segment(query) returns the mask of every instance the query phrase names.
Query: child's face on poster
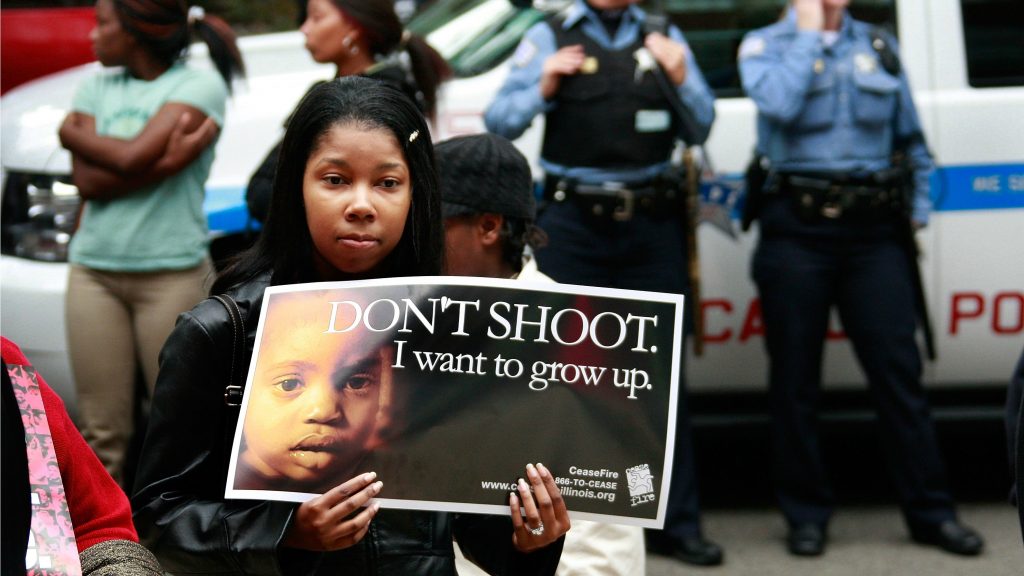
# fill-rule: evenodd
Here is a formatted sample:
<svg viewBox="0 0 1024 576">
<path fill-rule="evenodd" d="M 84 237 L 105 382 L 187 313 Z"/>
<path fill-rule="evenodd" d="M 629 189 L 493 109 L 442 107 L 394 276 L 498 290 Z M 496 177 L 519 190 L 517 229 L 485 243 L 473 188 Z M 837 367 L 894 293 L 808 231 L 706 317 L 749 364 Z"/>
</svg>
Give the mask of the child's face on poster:
<svg viewBox="0 0 1024 576">
<path fill-rule="evenodd" d="M 358 464 L 371 442 L 377 427 L 383 388 L 390 386 L 390 357 L 388 349 L 378 349 L 376 339 L 357 329 L 350 332 L 325 334 L 328 318 L 322 301 L 311 302 L 307 299 L 284 299 L 270 308 L 248 406 L 244 430 L 246 449 L 241 459 L 270 480 L 290 480 L 301 483 L 328 481 L 339 483 L 349 479 L 335 476 L 345 473 Z"/>
</svg>

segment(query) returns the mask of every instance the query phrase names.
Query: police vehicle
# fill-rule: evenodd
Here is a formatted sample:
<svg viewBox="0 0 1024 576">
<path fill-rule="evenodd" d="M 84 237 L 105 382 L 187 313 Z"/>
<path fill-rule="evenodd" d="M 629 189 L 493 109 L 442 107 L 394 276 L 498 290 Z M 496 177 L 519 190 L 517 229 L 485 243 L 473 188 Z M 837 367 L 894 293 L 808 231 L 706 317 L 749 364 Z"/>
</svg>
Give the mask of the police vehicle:
<svg viewBox="0 0 1024 576">
<path fill-rule="evenodd" d="M 925 379 L 940 414 L 946 404 L 960 416 L 997 417 L 1010 373 L 1024 346 L 1024 265 L 1019 254 L 1024 239 L 1024 15 L 1015 0 L 855 0 L 850 10 L 855 17 L 889 27 L 897 38 L 929 145 L 939 167 L 931 181 L 935 209 L 928 227 L 918 234 L 925 290 L 939 357 L 925 365 Z M 688 382 L 694 397 L 723 398 L 721 413 L 735 415 L 746 404 L 735 399 L 764 397 L 766 362 L 759 306 L 748 268 L 757 230 L 741 234 L 736 220 L 744 195 L 742 174 L 754 145 L 755 108 L 739 87 L 736 51 L 745 32 L 778 20 L 786 3 L 781 0 L 663 0 L 658 7 L 683 31 L 717 97 L 717 118 L 703 154 L 700 242 L 704 353 L 687 361 Z M 79 202 L 69 178 L 69 158 L 55 136 L 78 82 L 97 70 L 95 64 L 58 74 L 14 90 L 2 98 L 3 253 L 0 263 L 2 331 L 22 348 L 48 380 L 73 404 L 73 392 L 64 336 L 64 295 L 67 278 L 66 252 Z M 292 32 L 244 38 L 240 41 L 250 77 L 237 86 L 217 148 L 205 202 L 215 256 L 240 242 L 252 227 L 245 212 L 244 187 L 252 171 L 281 134 L 282 120 L 314 80 L 329 78 L 334 70 L 311 62 L 298 33 Z M 520 0 L 438 0 L 408 23 L 411 30 L 424 35 L 450 61 L 458 76 L 443 89 L 434 139 L 483 130 L 482 113 L 506 75 L 510 57 L 526 28 L 567 5 L 565 0 L 536 0 L 531 7 Z M 835 319 L 824 363 L 826 390 L 839 394 L 863 389 L 864 379 Z M 516 143 L 533 162 L 538 157 L 541 119 Z M 192 61 L 204 63 L 204 50 L 197 45 Z"/>
</svg>

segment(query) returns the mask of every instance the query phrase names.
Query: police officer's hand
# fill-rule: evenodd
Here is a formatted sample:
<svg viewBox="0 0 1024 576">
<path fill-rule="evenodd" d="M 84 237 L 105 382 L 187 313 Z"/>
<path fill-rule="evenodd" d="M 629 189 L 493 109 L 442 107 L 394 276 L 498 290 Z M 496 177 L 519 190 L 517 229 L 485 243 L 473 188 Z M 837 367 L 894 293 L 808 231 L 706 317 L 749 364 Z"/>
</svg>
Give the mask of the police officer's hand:
<svg viewBox="0 0 1024 576">
<path fill-rule="evenodd" d="M 560 49 L 545 60 L 542 70 L 540 85 L 541 95 L 546 100 L 552 99 L 558 91 L 562 76 L 576 74 L 582 65 L 586 56 L 582 45 L 571 45 Z"/>
<path fill-rule="evenodd" d="M 381 491 L 382 482 L 376 481 L 376 476 L 373 472 L 360 475 L 300 505 L 293 515 L 293 520 L 283 540 L 284 545 L 289 547 L 317 551 L 327 551 L 343 549 L 355 545 L 366 535 L 371 521 L 379 509 L 378 503 L 358 510 Z"/>
<path fill-rule="evenodd" d="M 796 14 L 797 26 L 799 30 L 813 30 L 820 31 L 824 29 L 824 10 L 822 0 L 794 0 L 794 6 Z"/>
<path fill-rule="evenodd" d="M 672 83 L 677 86 L 682 85 L 686 78 L 686 50 L 685 46 L 672 40 L 663 34 L 657 33 L 647 34 L 644 44 L 658 62 Z"/>
</svg>

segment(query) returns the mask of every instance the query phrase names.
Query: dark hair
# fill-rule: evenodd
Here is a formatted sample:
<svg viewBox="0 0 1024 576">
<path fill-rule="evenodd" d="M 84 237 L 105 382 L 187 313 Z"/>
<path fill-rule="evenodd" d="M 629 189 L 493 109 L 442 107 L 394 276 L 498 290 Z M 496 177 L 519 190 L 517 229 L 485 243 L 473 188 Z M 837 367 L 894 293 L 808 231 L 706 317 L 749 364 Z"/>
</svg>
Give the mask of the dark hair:
<svg viewBox="0 0 1024 576">
<path fill-rule="evenodd" d="M 534 251 L 547 245 L 548 239 L 547 234 L 531 220 L 502 215 L 502 225 L 499 235 L 502 254 L 502 261 L 518 274 L 522 269 L 525 249 L 528 245 Z M 463 219 L 470 221 L 477 218 L 486 212 L 468 212 L 447 218 L 450 219 Z"/>
<path fill-rule="evenodd" d="M 424 114 L 432 118 L 436 111 L 438 85 L 451 75 L 450 69 L 442 56 L 423 39 L 406 31 L 394 9 L 394 0 L 331 0 L 336 7 L 359 26 L 370 47 L 371 52 L 376 56 L 387 56 L 397 52 L 405 51 L 409 56 L 410 66 L 417 91 L 417 100 Z"/>
<path fill-rule="evenodd" d="M 236 42 L 236 36 L 228 24 L 219 17 L 207 14 L 200 8 L 190 9 L 184 0 L 112 0 L 120 24 L 130 34 L 158 61 L 169 66 L 187 55 L 193 30 L 206 43 L 212 61 L 230 90 L 232 77 L 244 75 L 244 63 Z"/>
<path fill-rule="evenodd" d="M 318 85 L 303 98 L 290 120 L 281 146 L 272 193 L 270 215 L 255 245 L 238 256 L 215 281 L 210 293 L 217 294 L 267 271 L 273 271 L 272 284 L 300 283 L 315 280 L 312 266 L 314 250 L 303 203 L 303 177 L 308 160 L 325 133 L 334 126 L 353 124 L 364 130 L 382 129 L 392 133 L 403 150 L 411 176 L 412 199 L 403 235 L 397 246 L 385 259 L 382 276 L 438 275 L 443 267 L 444 242 L 438 179 L 429 129 L 423 116 L 412 101 L 400 90 L 381 81 L 359 76 L 348 76 Z"/>
<path fill-rule="evenodd" d="M 502 257 L 517 273 L 522 270 L 525 247 L 529 246 L 533 250 L 546 246 L 548 239 L 546 233 L 532 222 L 521 218 L 504 216 L 502 229 L 500 235 L 502 242 Z"/>
</svg>

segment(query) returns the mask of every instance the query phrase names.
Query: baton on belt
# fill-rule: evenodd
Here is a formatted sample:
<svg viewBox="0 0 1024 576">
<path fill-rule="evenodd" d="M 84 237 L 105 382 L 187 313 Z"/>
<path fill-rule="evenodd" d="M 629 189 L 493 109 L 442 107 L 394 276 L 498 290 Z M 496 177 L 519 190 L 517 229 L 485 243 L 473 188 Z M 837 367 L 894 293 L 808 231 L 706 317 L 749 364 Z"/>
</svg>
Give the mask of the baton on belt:
<svg viewBox="0 0 1024 576">
<path fill-rule="evenodd" d="M 700 264 L 697 237 L 697 230 L 699 206 L 699 171 L 695 161 L 692 148 L 687 148 L 683 155 L 686 183 L 684 210 L 686 241 L 688 256 L 688 272 L 690 288 L 691 309 L 693 316 L 693 348 L 696 356 L 702 356 L 704 348 L 704 330 L 703 313 L 701 303 L 701 287 Z"/>
<path fill-rule="evenodd" d="M 910 272 L 913 286 L 916 312 L 919 324 L 922 330 L 927 358 L 932 362 L 937 358 L 933 329 L 927 304 L 919 262 L 920 252 L 914 233 L 913 225 L 909 218 L 904 218 L 900 226 L 901 230 L 901 242 L 907 255 Z"/>
<path fill-rule="evenodd" d="M 927 359 L 934 362 L 937 356 L 933 327 L 927 305 L 920 265 L 920 250 L 916 239 L 914 226 L 911 216 L 914 191 L 913 168 L 910 164 L 910 160 L 903 147 L 895 146 L 892 158 L 892 164 L 902 189 L 903 210 L 898 221 L 899 242 L 903 247 L 907 258 L 914 294 L 916 316 L 923 334 Z"/>
</svg>

